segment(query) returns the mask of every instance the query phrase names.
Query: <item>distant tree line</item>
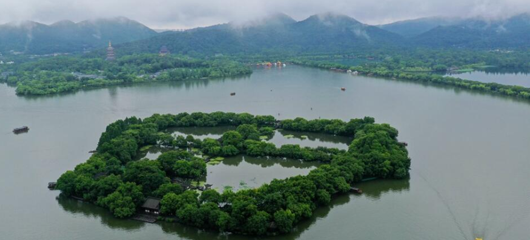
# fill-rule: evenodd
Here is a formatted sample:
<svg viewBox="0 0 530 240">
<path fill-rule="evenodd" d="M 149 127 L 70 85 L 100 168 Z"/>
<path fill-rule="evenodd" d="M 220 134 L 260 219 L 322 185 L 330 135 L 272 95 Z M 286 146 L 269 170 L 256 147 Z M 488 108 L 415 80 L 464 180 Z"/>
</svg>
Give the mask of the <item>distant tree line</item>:
<svg viewBox="0 0 530 240">
<path fill-rule="evenodd" d="M 523 99 L 530 99 L 530 88 L 519 86 L 505 85 L 497 83 L 485 83 L 476 81 L 466 80 L 460 78 L 444 76 L 431 72 L 431 68 L 425 71 L 414 72 L 396 69 L 390 69 L 383 64 L 379 64 L 356 66 L 349 66 L 341 64 L 333 63 L 319 62 L 308 60 L 295 59 L 290 62 L 301 65 L 321 68 L 326 69 L 338 69 L 355 71 L 365 75 L 389 78 L 393 78 L 417 82 L 423 82 L 444 85 L 464 89 L 496 94 Z M 445 66 L 440 66 L 439 70 L 445 69 Z"/>
<path fill-rule="evenodd" d="M 82 89 L 127 83 L 158 81 L 179 81 L 191 79 L 212 78 L 218 78 L 247 75 L 252 72 L 250 68 L 236 62 L 227 60 L 218 60 L 210 61 L 193 59 L 171 55 L 162 57 L 154 54 L 142 54 L 121 57 L 115 61 L 106 61 L 100 58 L 89 58 L 76 56 L 72 57 L 64 56 L 42 59 L 15 65 L 10 69 L 5 69 L 14 72 L 5 80 L 8 84 L 17 85 L 16 93 L 20 95 L 43 95 L 66 92 L 70 92 Z"/>
<path fill-rule="evenodd" d="M 117 217 L 123 218 L 132 216 L 147 196 L 161 197 L 161 213 L 165 216 L 174 217 L 181 223 L 199 228 L 253 235 L 260 235 L 290 232 L 298 222 L 311 216 L 317 207 L 329 204 L 333 196 L 349 191 L 350 184 L 368 177 L 401 179 L 408 176 L 410 161 L 405 146 L 397 141 L 398 131 L 387 124 L 375 124 L 373 118 L 353 119 L 347 122 L 340 120 L 307 120 L 300 118 L 278 121 L 272 116 L 255 116 L 245 113 L 238 114 L 234 113 L 215 112 L 211 113 L 188 113 L 156 115 L 143 119 L 132 117 L 117 121 L 107 126 L 100 138 L 96 153 L 84 163 L 78 165 L 74 170 L 65 172 L 57 181 L 57 187 L 65 195 L 78 197 L 108 209 Z M 199 194 L 192 190 L 185 190 L 170 179 L 177 178 L 198 179 L 207 173 L 205 159 L 216 156 L 232 156 L 238 154 L 257 156 L 274 156 L 307 161 L 317 161 L 324 163 L 305 176 L 297 176 L 271 182 L 255 189 L 240 190 L 235 193 L 228 189 L 221 193 L 214 190 L 206 190 Z M 347 151 L 330 148 L 303 148 L 298 145 L 285 145 L 278 147 L 265 141 L 260 141 L 260 136 L 269 136 L 277 128 L 342 135 L 355 138 Z M 202 140 L 187 136 L 175 137 L 163 131 L 173 127 L 213 127 L 217 126 L 235 126 L 235 130 L 227 131 L 218 139 L 207 138 Z M 172 149 L 163 153 L 155 160 L 136 160 L 139 149 L 149 145 L 158 145 Z"/>
</svg>

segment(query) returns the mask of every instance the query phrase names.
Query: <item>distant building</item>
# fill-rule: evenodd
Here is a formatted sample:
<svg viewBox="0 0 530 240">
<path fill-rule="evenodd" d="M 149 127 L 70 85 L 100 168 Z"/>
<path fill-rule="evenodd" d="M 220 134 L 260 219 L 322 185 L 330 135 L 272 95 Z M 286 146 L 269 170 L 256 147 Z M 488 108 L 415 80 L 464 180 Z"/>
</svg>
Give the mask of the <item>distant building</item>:
<svg viewBox="0 0 530 240">
<path fill-rule="evenodd" d="M 160 57 L 161 56 L 164 56 L 170 54 L 170 52 L 167 48 L 166 46 L 162 46 L 159 52 Z"/>
<path fill-rule="evenodd" d="M 111 61 L 115 60 L 115 56 L 114 49 L 111 44 L 111 41 L 109 41 L 109 45 L 107 49 L 107 55 L 106 59 L 107 61 Z"/>
</svg>

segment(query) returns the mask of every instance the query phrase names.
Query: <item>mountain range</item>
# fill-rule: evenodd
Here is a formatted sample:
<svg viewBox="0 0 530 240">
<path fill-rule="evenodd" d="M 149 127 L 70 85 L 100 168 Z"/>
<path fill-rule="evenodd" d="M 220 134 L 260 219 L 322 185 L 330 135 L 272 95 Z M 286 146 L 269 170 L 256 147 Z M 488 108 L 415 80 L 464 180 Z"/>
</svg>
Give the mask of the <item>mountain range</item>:
<svg viewBox="0 0 530 240">
<path fill-rule="evenodd" d="M 80 52 L 104 47 L 111 40 L 116 46 L 118 54 L 141 52 L 157 52 L 161 46 L 166 46 L 171 52 L 194 55 L 235 54 L 302 53 L 326 53 L 351 52 L 357 49 L 368 49 L 420 47 L 433 48 L 501 49 L 530 48 L 530 14 L 521 14 L 504 19 L 492 20 L 477 18 L 450 18 L 434 17 L 403 21 L 377 26 L 367 25 L 348 16 L 332 13 L 325 13 L 311 16 L 299 22 L 284 14 L 276 14 L 257 20 L 240 23 L 228 23 L 182 31 L 169 31 L 159 33 L 137 22 L 125 18 L 103 19 L 79 22 L 63 21 L 48 25 L 32 22 L 0 24 L 0 52 L 14 51 L 35 54 L 42 54 L 60 52 Z"/>
<path fill-rule="evenodd" d="M 305 20 L 297 21 L 284 14 L 276 14 L 259 20 L 243 23 L 230 23 L 178 32 L 169 32 L 147 39 L 120 45 L 120 50 L 127 52 L 155 52 L 162 46 L 167 46 L 171 51 L 189 55 L 232 54 L 298 53 L 308 52 L 317 53 L 339 52 L 345 49 L 353 49 L 405 44 L 404 38 L 399 35 L 374 26 L 364 24 L 348 16 L 330 13 L 311 16 Z"/>
<path fill-rule="evenodd" d="M 0 52 L 6 52 L 10 51 L 37 54 L 43 54 L 73 52 L 79 52 L 104 47 L 111 41 L 116 44 L 138 40 L 151 37 L 157 34 L 155 31 L 135 21 L 122 17 L 117 18 L 90 20 L 75 23 L 71 21 L 62 21 L 47 25 L 30 21 L 8 23 L 0 26 Z"/>
</svg>

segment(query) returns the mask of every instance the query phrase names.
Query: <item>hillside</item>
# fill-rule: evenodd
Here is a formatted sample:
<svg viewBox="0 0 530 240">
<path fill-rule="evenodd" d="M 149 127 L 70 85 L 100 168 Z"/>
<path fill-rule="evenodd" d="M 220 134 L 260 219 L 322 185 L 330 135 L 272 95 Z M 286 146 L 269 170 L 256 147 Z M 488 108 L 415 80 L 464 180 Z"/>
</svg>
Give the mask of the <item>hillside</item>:
<svg viewBox="0 0 530 240">
<path fill-rule="evenodd" d="M 400 35 L 407 38 L 415 37 L 421 34 L 440 26 L 447 26 L 456 25 L 462 22 L 464 20 L 457 18 L 431 17 L 426 17 L 428 18 L 423 18 L 401 21 L 396 22 L 379 26 L 380 28 Z"/>
<path fill-rule="evenodd" d="M 414 43 L 419 45 L 428 47 L 447 48 L 490 49 L 503 48 L 526 48 L 530 47 L 530 20 L 530 14 L 521 14 L 505 19 L 492 21 L 481 19 L 469 19 L 464 21 L 459 24 L 450 26 L 439 26 L 418 36 L 413 39 Z"/>
<path fill-rule="evenodd" d="M 123 17 L 109 19 L 103 19 L 84 21 L 77 23 L 69 21 L 62 21 L 49 25 L 29 21 L 18 23 L 8 23 L 0 26 L 0 52 L 7 52 L 12 51 L 19 52 L 23 52 L 27 54 L 43 54 L 73 52 L 79 52 L 104 47 L 111 41 L 116 44 L 143 39 L 156 35 L 156 32 L 141 24 Z"/>
<path fill-rule="evenodd" d="M 143 52 L 157 52 L 161 46 L 167 46 L 172 52 L 177 53 L 195 55 L 234 54 L 296 53 L 315 53 L 319 52 L 328 53 L 348 51 L 360 48 L 382 47 L 399 45 L 404 43 L 403 37 L 373 26 L 366 25 L 348 16 L 329 13 L 315 15 L 298 22 L 283 14 L 278 14 L 259 20 L 241 24 L 231 23 L 179 32 L 169 32 L 155 37 L 117 46 L 117 51 L 122 53 Z"/>
</svg>

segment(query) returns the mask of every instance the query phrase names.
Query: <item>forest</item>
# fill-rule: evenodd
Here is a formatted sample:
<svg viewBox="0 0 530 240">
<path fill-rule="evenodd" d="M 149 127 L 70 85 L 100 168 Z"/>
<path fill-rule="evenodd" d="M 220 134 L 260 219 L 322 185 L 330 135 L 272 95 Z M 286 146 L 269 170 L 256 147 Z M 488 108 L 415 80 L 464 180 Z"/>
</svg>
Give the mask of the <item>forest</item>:
<svg viewBox="0 0 530 240">
<path fill-rule="evenodd" d="M 63 56 L 29 61 L 3 70 L 13 72 L 5 80 L 8 84 L 16 86 L 16 93 L 20 95 L 43 95 L 74 91 L 104 86 L 132 83 L 162 81 L 173 81 L 192 80 L 210 78 L 220 78 L 247 75 L 253 72 L 248 67 L 233 61 L 222 59 L 207 61 L 172 55 L 163 57 L 155 54 L 141 54 L 121 57 L 115 61 L 106 61 L 101 58 L 97 58 L 78 56 Z"/>
<path fill-rule="evenodd" d="M 107 209 L 116 217 L 125 218 L 133 216 L 146 197 L 157 197 L 161 199 L 161 219 L 173 221 L 203 229 L 249 235 L 266 235 L 288 233 L 301 221 L 310 217 L 317 207 L 327 205 L 335 195 L 348 192 L 351 184 L 371 177 L 393 179 L 400 179 L 408 177 L 411 161 L 404 143 L 397 142 L 398 131 L 389 125 L 375 123 L 374 118 L 353 119 L 347 122 L 336 119 L 329 120 L 325 119 L 309 120 L 298 118 L 290 120 L 277 120 L 272 116 L 256 116 L 246 113 L 215 112 L 211 113 L 156 114 L 144 119 L 132 117 L 117 121 L 107 126 L 98 143 L 97 150 L 87 161 L 62 174 L 57 182 L 57 187 L 64 195 L 79 198 Z M 189 190 L 174 182 L 175 178 L 195 180 L 207 174 L 207 160 L 217 156 L 232 156 L 239 154 L 267 157 L 277 156 L 293 160 L 318 161 L 323 163 L 307 175 L 274 180 L 255 189 L 246 189 L 235 192 L 228 190 L 221 192 L 212 189 L 201 191 Z M 315 132 L 346 136 L 354 138 L 347 151 L 321 147 L 316 148 L 302 147 L 298 145 L 283 145 L 279 147 L 262 139 L 269 137 L 274 130 L 279 128 L 294 131 Z M 219 139 L 207 138 L 202 140 L 189 136 L 174 136 L 165 130 L 174 127 L 212 127 L 233 126 L 235 130 L 226 131 Z M 138 159 L 139 149 L 151 145 L 169 148 L 155 160 Z"/>
</svg>

